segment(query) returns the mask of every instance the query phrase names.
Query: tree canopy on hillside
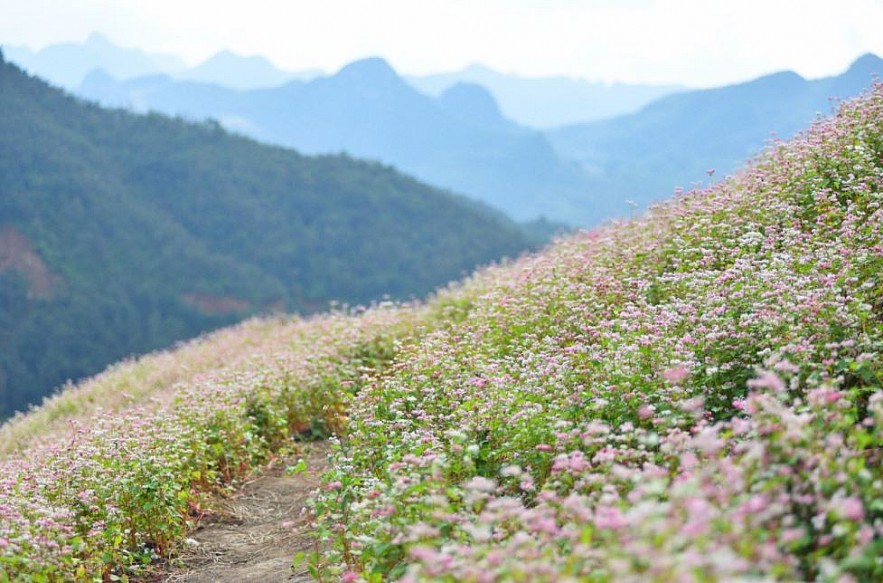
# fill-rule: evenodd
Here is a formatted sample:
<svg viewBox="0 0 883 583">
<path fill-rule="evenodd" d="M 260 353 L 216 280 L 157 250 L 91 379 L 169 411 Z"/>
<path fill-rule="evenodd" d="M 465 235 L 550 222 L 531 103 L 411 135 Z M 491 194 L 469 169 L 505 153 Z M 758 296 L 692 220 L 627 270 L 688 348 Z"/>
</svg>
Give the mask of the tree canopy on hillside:
<svg viewBox="0 0 883 583">
<path fill-rule="evenodd" d="M 6 63 L 0 65 L 0 229 L 16 234 L 48 275 L 49 288 L 35 294 L 23 258 L 0 265 L 0 418 L 35 401 L 66 380 L 93 374 L 112 361 L 153 350 L 258 312 L 281 310 L 309 313 L 326 308 L 331 300 L 358 305 L 386 296 L 404 299 L 423 295 L 482 264 L 518 254 L 532 245 L 530 235 L 495 210 L 428 186 L 383 165 L 341 155 L 310 157 L 227 133 L 215 122 L 194 124 L 156 114 L 142 116 L 83 103 Z"/>
</svg>

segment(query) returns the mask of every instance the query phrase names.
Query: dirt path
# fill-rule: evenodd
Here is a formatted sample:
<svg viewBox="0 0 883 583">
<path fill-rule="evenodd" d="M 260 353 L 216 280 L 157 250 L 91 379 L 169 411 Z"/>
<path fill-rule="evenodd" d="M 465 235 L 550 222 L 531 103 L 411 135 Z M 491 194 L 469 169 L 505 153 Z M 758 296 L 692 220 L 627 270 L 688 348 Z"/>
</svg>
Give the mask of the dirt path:
<svg viewBox="0 0 883 583">
<path fill-rule="evenodd" d="M 185 566 L 164 578 L 167 583 L 236 583 L 245 581 L 266 582 L 312 582 L 304 567 L 297 571 L 292 570 L 292 561 L 297 551 L 309 551 L 312 547 L 312 541 L 307 535 L 308 523 L 301 511 L 307 498 L 318 487 L 321 476 L 328 466 L 327 456 L 330 448 L 326 442 L 305 443 L 303 452 L 287 460 L 280 460 L 260 477 L 250 482 L 239 492 L 230 498 L 219 502 L 213 513 L 202 520 L 197 530 L 190 535 L 192 542 L 181 558 Z M 285 474 L 286 465 L 294 465 L 299 457 L 307 461 L 307 472 L 292 476 Z"/>
</svg>

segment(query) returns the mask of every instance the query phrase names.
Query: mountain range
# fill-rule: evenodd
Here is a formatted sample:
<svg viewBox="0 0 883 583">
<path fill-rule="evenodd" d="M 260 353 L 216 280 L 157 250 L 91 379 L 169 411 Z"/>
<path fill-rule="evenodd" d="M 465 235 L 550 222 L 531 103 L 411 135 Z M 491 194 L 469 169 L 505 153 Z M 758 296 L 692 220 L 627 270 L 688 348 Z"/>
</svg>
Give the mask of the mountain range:
<svg viewBox="0 0 883 583">
<path fill-rule="evenodd" d="M 382 161 L 437 186 L 469 195 L 505 211 L 517 220 L 526 221 L 543 216 L 557 221 L 588 224 L 603 218 L 594 214 L 585 194 L 585 181 L 577 165 L 563 161 L 540 132 L 520 126 L 502 116 L 490 92 L 475 84 L 456 84 L 435 99 L 414 89 L 381 58 L 369 58 L 349 64 L 335 74 L 261 90 L 239 91 L 211 84 L 178 80 L 166 75 L 154 75 L 120 82 L 99 71 L 89 74 L 77 93 L 107 106 L 127 107 L 139 111 L 157 111 L 190 119 L 217 119 L 223 126 L 260 140 L 313 154 L 346 151 L 350 155 Z"/>
<path fill-rule="evenodd" d="M 100 33 L 92 33 L 83 43 L 69 42 L 50 45 L 38 51 L 34 51 L 26 47 L 3 45 L 4 59 L 15 63 L 28 72 L 69 90 L 76 89 L 88 73 L 96 69 L 101 69 L 118 78 L 124 79 L 153 74 L 159 71 L 174 73 L 187 69 L 185 63 L 177 56 L 161 54 L 150 54 L 137 49 L 119 47 Z"/>
<path fill-rule="evenodd" d="M 225 50 L 218 53 L 194 67 L 173 73 L 174 77 L 178 79 L 215 84 L 238 90 L 246 90 L 268 88 L 278 86 L 293 80 L 308 80 L 322 75 L 322 71 L 317 69 L 307 70 L 296 73 L 280 70 L 267 59 L 261 56 L 241 56 L 229 51 Z"/>
<path fill-rule="evenodd" d="M 98 372 L 110 362 L 156 349 L 258 312 L 281 310 L 307 313 L 326 308 L 332 299 L 356 305 L 385 297 L 405 299 L 423 295 L 482 264 L 517 255 L 536 244 L 529 234 L 494 209 L 428 186 L 376 162 L 359 161 L 343 155 L 309 157 L 228 133 L 216 122 L 193 124 L 156 114 L 138 115 L 120 110 L 107 110 L 72 97 L 4 61 L 0 52 L 0 418 L 33 403 L 66 380 Z"/>
<path fill-rule="evenodd" d="M 858 58 L 843 74 L 810 81 L 790 71 L 768 75 L 749 82 L 713 89 L 683 92 L 662 98 L 633 114 L 588 124 L 579 124 L 548 131 L 544 134 L 563 158 L 578 163 L 591 183 L 588 188 L 604 215 L 623 215 L 627 199 L 641 207 L 669 196 L 677 186 L 686 189 L 709 182 L 708 174 L 713 171 L 715 177 L 723 177 L 757 154 L 772 140 L 790 138 L 820 116 L 832 113 L 839 100 L 855 97 L 867 89 L 883 72 L 883 60 L 871 53 Z"/>
<path fill-rule="evenodd" d="M 63 43 L 35 51 L 25 47 L 5 46 L 6 58 L 18 64 L 28 71 L 71 90 L 76 90 L 89 72 L 99 69 L 124 82 L 140 76 L 166 74 L 176 79 L 204 82 L 240 90 L 262 89 L 280 85 L 293 80 L 307 80 L 324 75 L 323 71 L 315 69 L 293 72 L 278 68 L 265 58 L 258 56 L 241 56 L 225 49 L 194 67 L 189 67 L 178 57 L 119 47 L 100 33 L 94 33 L 81 43 Z M 447 73 L 405 76 L 406 82 L 423 92 L 436 98 L 447 89 L 461 82 L 476 83 L 486 88 L 498 102 L 505 116 L 522 125 L 539 128 L 595 120 L 633 112 L 654 99 L 684 88 L 675 86 L 658 86 L 602 83 L 562 77 L 526 78 L 499 72 L 479 64 L 473 64 L 461 70 Z"/>
<path fill-rule="evenodd" d="M 524 222 L 541 216 L 570 225 L 592 225 L 612 217 L 623 217 L 669 196 L 676 190 L 710 182 L 707 172 L 714 169 L 714 179 L 734 171 L 739 163 L 761 151 L 772 135 L 785 139 L 820 115 L 832 112 L 832 98 L 850 98 L 862 92 L 883 69 L 883 60 L 866 54 L 841 75 L 809 81 L 792 72 L 783 72 L 722 88 L 668 94 L 637 112 L 587 124 L 570 125 L 542 132 L 521 126 L 504 116 L 490 91 L 474 83 L 457 83 L 434 98 L 415 90 L 382 59 L 366 59 L 348 65 L 335 74 L 267 89 L 243 92 L 204 83 L 185 82 L 162 75 L 119 81 L 99 71 L 88 75 L 78 93 L 107 105 L 159 111 L 195 119 L 216 118 L 226 127 L 262 140 L 313 153 L 346 151 L 355 156 L 381 160 L 436 185 L 464 193 L 492 205 Z"/>
<path fill-rule="evenodd" d="M 585 79 L 564 77 L 527 78 L 509 74 L 504 74 L 479 64 L 473 64 L 459 71 L 421 76 L 407 76 L 406 80 L 419 90 L 436 97 L 457 83 L 473 83 L 486 88 L 498 102 L 503 115 L 525 126 L 542 129 L 605 119 L 635 112 L 657 99 L 670 94 L 687 90 L 686 87 L 675 85 L 650 85 L 592 82 Z"/>
<path fill-rule="evenodd" d="M 295 79 L 308 79 L 319 75 L 323 72 L 316 69 L 297 72 L 283 71 L 261 56 L 241 56 L 226 50 L 220 52 L 191 68 L 180 58 L 174 55 L 150 53 L 137 49 L 120 47 L 98 32 L 92 34 L 82 43 L 73 42 L 50 45 L 37 51 L 24 47 L 7 45 L 3 47 L 5 58 L 31 73 L 69 90 L 76 90 L 90 72 L 101 69 L 116 78 L 125 80 L 148 75 L 167 74 L 178 79 L 214 83 L 234 89 L 245 90 L 276 86 Z"/>
</svg>

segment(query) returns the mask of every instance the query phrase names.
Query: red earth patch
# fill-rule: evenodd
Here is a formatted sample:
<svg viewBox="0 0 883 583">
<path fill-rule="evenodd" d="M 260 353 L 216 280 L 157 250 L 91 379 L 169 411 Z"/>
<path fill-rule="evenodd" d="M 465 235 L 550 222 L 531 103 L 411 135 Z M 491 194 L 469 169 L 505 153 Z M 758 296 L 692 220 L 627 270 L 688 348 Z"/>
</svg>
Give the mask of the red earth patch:
<svg viewBox="0 0 883 583">
<path fill-rule="evenodd" d="M 52 295 L 61 278 L 50 271 L 42 259 L 36 252 L 28 239 L 15 227 L 8 225 L 0 229 L 0 271 L 15 270 L 21 272 L 28 282 L 28 299 L 46 298 Z"/>
</svg>

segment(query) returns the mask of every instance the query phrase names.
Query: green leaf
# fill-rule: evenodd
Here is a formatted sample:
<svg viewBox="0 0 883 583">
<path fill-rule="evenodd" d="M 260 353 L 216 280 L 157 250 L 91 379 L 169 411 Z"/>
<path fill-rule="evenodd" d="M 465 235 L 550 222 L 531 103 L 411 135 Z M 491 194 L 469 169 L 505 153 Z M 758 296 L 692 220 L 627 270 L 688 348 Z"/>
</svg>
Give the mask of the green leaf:
<svg viewBox="0 0 883 583">
<path fill-rule="evenodd" d="M 292 568 L 295 569 L 299 568 L 303 564 L 305 563 L 306 559 L 306 555 L 303 551 L 299 551 L 294 557 L 292 563 Z"/>
<path fill-rule="evenodd" d="M 299 459 L 295 465 L 286 467 L 285 471 L 287 475 L 292 476 L 298 475 L 304 473 L 308 471 L 308 467 L 306 463 L 303 459 Z"/>
</svg>

